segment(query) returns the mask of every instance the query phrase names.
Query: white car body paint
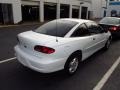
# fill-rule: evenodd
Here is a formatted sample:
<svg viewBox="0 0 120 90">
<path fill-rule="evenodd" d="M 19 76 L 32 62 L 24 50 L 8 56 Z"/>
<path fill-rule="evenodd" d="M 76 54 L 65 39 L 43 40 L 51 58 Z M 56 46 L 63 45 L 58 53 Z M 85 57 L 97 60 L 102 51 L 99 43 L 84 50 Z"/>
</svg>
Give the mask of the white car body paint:
<svg viewBox="0 0 120 90">
<path fill-rule="evenodd" d="M 23 65 L 28 67 L 39 72 L 46 73 L 48 73 L 58 71 L 64 69 L 65 64 L 69 56 L 73 53 L 78 50 L 81 50 L 82 52 L 82 60 L 84 60 L 94 53 L 100 49 L 104 47 L 106 42 L 111 35 L 110 32 L 93 35 L 82 37 L 70 37 L 70 36 L 77 27 L 81 24 L 85 22 L 92 22 L 88 20 L 70 19 L 66 19 L 68 20 L 72 20 L 77 22 L 80 24 L 78 24 L 65 35 L 65 37 L 58 37 L 46 35 L 34 32 L 35 31 L 29 31 L 21 33 L 18 35 L 19 41 L 18 45 L 15 46 L 15 48 L 16 56 L 20 63 L 24 64 Z M 38 52 L 34 50 L 34 46 L 37 46 L 35 45 L 40 45 L 50 47 L 55 49 L 55 52 L 51 54 L 46 54 L 39 52 Z M 56 42 L 56 37 L 58 40 L 58 42 Z"/>
</svg>

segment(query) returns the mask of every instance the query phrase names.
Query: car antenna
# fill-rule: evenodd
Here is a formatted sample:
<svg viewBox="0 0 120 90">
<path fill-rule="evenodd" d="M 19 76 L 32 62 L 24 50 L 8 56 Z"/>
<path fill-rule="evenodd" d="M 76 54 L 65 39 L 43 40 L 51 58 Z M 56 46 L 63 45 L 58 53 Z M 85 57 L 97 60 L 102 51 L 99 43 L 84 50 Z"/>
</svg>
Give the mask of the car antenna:
<svg viewBox="0 0 120 90">
<path fill-rule="evenodd" d="M 57 36 L 58 30 L 57 19 L 56 20 L 56 42 L 58 42 L 58 40 Z"/>
</svg>

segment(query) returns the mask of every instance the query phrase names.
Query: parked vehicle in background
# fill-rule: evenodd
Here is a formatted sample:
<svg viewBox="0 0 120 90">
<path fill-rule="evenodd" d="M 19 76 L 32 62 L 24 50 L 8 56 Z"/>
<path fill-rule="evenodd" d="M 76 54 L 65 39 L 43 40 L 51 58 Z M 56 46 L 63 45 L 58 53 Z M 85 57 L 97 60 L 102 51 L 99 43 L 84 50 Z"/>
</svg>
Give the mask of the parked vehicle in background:
<svg viewBox="0 0 120 90">
<path fill-rule="evenodd" d="M 109 30 L 112 34 L 114 36 L 120 36 L 120 18 L 116 17 L 107 17 L 103 18 L 101 21 L 100 19 L 99 25 L 103 27 L 105 30 Z"/>
<path fill-rule="evenodd" d="M 71 75 L 75 73 L 78 68 L 80 62 L 84 60 L 100 49 L 104 47 L 106 49 L 108 49 L 110 45 L 111 39 L 111 33 L 108 31 L 106 31 L 93 21 L 88 20 L 76 19 L 57 19 L 59 20 L 54 20 L 47 23 L 41 26 L 37 29 L 32 31 L 29 31 L 18 34 L 18 43 L 15 47 L 15 50 L 17 58 L 21 64 L 22 63 L 25 67 L 26 66 L 34 70 L 44 73 L 48 73 L 58 71 L 64 69 L 65 72 Z"/>
<path fill-rule="evenodd" d="M 117 16 L 117 11 L 116 10 L 112 10 L 111 13 L 111 17 L 117 17 L 118 15 Z"/>
</svg>

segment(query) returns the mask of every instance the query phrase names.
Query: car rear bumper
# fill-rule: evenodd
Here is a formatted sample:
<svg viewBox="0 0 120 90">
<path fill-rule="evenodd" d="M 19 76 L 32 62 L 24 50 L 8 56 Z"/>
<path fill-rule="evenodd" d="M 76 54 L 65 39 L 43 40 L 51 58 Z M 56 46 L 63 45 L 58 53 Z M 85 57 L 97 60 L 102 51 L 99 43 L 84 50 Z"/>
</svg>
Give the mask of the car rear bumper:
<svg viewBox="0 0 120 90">
<path fill-rule="evenodd" d="M 118 37 L 119 36 L 120 38 L 120 31 L 111 31 L 112 36 L 117 36 Z"/>
<path fill-rule="evenodd" d="M 43 73 L 49 73 L 57 71 L 64 69 L 65 61 L 66 63 L 66 58 L 62 58 L 53 60 L 48 59 L 47 61 L 46 58 L 40 58 L 36 56 L 31 55 L 21 50 L 22 49 L 18 46 L 15 46 L 14 50 L 15 48 L 15 54 L 19 62 L 25 66 L 30 68 L 36 71 Z"/>
</svg>

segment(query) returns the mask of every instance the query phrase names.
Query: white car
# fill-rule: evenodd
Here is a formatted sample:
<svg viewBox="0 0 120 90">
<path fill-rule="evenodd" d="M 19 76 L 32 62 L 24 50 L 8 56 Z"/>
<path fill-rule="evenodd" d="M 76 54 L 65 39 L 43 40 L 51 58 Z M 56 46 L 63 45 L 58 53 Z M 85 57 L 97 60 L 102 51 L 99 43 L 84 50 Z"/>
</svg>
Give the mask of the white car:
<svg viewBox="0 0 120 90">
<path fill-rule="evenodd" d="M 38 29 L 34 30 L 28 31 L 18 34 L 18 43 L 15 47 L 15 54 L 20 63 L 27 67 L 28 67 L 36 71 L 44 73 L 49 73 L 57 71 L 62 70 L 64 69 L 66 73 L 70 74 L 70 75 L 75 73 L 78 68 L 80 62 L 84 60 L 97 51 L 102 48 L 108 49 L 110 45 L 111 39 L 111 33 L 108 31 L 103 30 L 100 26 L 93 21 L 88 20 L 76 19 L 58 19 L 49 22 L 39 27 Z"/>
</svg>

